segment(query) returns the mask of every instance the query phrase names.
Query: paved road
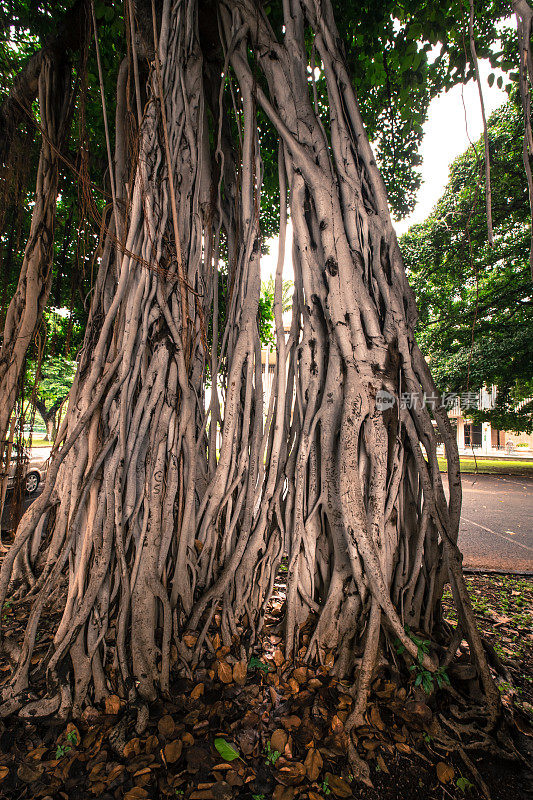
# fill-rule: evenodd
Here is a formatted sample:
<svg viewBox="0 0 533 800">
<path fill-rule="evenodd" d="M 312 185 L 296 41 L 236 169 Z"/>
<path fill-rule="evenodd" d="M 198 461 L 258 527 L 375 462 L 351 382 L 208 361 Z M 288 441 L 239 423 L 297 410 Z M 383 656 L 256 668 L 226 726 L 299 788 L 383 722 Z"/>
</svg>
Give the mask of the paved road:
<svg viewBox="0 0 533 800">
<path fill-rule="evenodd" d="M 462 478 L 463 494 L 463 503 L 459 539 L 459 546 L 464 556 L 463 566 L 470 568 L 493 570 L 533 572 L 533 478 L 525 477 L 464 474 Z"/>
<path fill-rule="evenodd" d="M 459 540 L 459 545 L 464 555 L 464 567 L 491 570 L 533 572 L 533 478 L 522 478 L 511 476 L 473 475 L 466 473 L 463 477 L 463 504 Z M 42 482 L 37 492 L 25 501 L 24 509 L 39 495 L 43 486 Z M 8 528 L 9 504 L 2 520 L 2 529 Z"/>
</svg>

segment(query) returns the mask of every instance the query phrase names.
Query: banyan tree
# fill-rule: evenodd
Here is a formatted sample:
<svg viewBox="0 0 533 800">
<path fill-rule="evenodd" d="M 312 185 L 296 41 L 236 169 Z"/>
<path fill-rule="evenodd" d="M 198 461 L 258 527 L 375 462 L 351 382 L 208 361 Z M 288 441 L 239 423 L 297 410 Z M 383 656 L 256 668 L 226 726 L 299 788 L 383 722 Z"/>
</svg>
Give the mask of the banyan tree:
<svg viewBox="0 0 533 800">
<path fill-rule="evenodd" d="M 464 641 L 476 679 L 456 699 L 494 727 L 500 714 L 499 700 L 466 590 L 457 543 L 461 505 L 461 485 L 455 436 L 414 335 L 417 313 L 390 214 L 386 188 L 365 128 L 331 0 L 285 0 L 267 7 L 257 0 L 166 0 L 127 6 L 128 48 L 117 75 L 115 126 L 104 105 L 108 130 L 107 210 L 79 367 L 42 493 L 24 515 L 0 571 L 0 605 L 9 595 L 28 609 L 24 638 L 12 651 L 13 670 L 0 707 L 0 714 L 76 716 L 111 693 L 143 703 L 171 692 L 173 672 L 189 674 L 213 656 L 209 632 L 217 625 L 222 642 L 243 658 L 258 644 L 280 562 L 287 557 L 286 597 L 280 626 L 287 658 L 312 663 L 328 662 L 336 675 L 352 683 L 355 701 L 347 729 L 362 722 L 373 675 L 392 664 L 406 677 L 413 662 L 434 676 L 443 675 Z M 259 323 L 265 167 L 278 191 L 280 252 L 275 283 L 276 369 L 269 407 L 264 408 Z M 294 292 L 289 333 L 281 316 L 287 217 L 292 220 Z M 52 601 L 62 608 L 50 648 L 35 657 L 40 628 Z M 449 582 L 458 615 L 455 627 L 444 620 L 440 600 Z M 445 491 L 437 459 L 437 441 L 444 442 L 449 474 Z M 415 633 L 431 644 L 421 650 Z"/>
</svg>

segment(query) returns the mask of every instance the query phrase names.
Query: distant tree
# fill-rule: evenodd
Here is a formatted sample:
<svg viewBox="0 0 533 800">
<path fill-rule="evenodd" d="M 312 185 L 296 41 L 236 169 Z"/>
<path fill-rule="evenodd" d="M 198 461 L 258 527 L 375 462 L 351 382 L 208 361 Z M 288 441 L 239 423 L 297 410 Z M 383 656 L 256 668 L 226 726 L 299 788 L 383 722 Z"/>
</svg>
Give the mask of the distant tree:
<svg viewBox="0 0 533 800">
<path fill-rule="evenodd" d="M 267 280 L 261 283 L 261 293 L 259 303 L 259 312 L 261 324 L 260 332 L 262 343 L 266 345 L 275 346 L 276 342 L 275 329 L 274 299 L 275 297 L 275 281 L 272 275 Z M 282 312 L 288 312 L 292 307 L 292 299 L 294 288 L 294 283 L 290 280 L 282 280 Z"/>
<path fill-rule="evenodd" d="M 439 389 L 458 392 L 494 385 L 498 387 L 496 408 L 490 411 L 473 411 L 476 421 L 489 420 L 496 428 L 530 432 L 533 425 L 531 404 L 521 402 L 532 394 L 533 334 L 533 315 L 529 266 L 529 208 L 521 145 L 522 115 L 512 101 L 495 111 L 488 122 L 492 169 L 492 195 L 494 246 L 489 248 L 487 241 L 482 158 L 483 142 L 478 141 L 452 163 L 448 185 L 431 215 L 422 224 L 413 226 L 400 240 L 410 280 L 416 294 L 420 314 L 416 334 L 421 349 L 430 362 L 432 373 Z"/>
<path fill-rule="evenodd" d="M 47 358 L 39 367 L 35 361 L 31 362 L 27 374 L 27 383 L 26 392 L 28 400 L 40 414 L 46 427 L 46 434 L 45 439 L 54 442 L 57 433 L 58 421 L 58 413 L 67 397 L 73 382 L 77 366 L 76 361 L 70 360 L 61 355 Z"/>
</svg>

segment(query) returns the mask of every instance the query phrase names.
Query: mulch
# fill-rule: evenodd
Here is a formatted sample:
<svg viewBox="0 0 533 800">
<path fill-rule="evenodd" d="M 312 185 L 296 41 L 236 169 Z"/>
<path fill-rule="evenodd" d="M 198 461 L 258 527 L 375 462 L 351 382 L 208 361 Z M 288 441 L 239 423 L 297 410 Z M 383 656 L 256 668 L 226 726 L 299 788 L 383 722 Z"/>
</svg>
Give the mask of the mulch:
<svg viewBox="0 0 533 800">
<path fill-rule="evenodd" d="M 193 681 L 176 678 L 168 701 L 151 704 L 148 722 L 141 733 L 135 732 L 139 710 L 112 694 L 102 708 L 85 712 L 83 720 L 68 723 L 57 718 L 30 722 L 12 718 L 0 722 L 0 797 L 19 798 L 130 800 L 181 798 L 185 800 L 322 800 L 353 797 L 368 800 L 452 800 L 483 797 L 482 790 L 467 762 L 469 756 L 494 800 L 533 799 L 530 778 L 523 763 L 472 752 L 441 744 L 442 712 L 451 708 L 445 687 L 427 696 L 413 678 L 407 687 L 389 676 L 379 676 L 374 683 L 365 727 L 357 729 L 357 752 L 369 769 L 365 783 L 354 776 L 345 756 L 344 726 L 353 702 L 348 685 L 332 677 L 328 664 L 319 668 L 285 663 L 279 635 L 266 633 L 262 651 L 246 662 L 221 645 L 216 631 L 211 640 L 217 656 L 210 668 L 197 669 Z M 508 717 L 513 718 L 512 739 L 525 757 L 533 755 L 533 651 L 532 616 L 533 584 L 532 579 L 476 575 L 467 578 L 479 625 L 506 668 L 506 676 L 497 678 Z M 2 612 L 9 631 L 16 637 L 24 623 L 23 610 L 8 607 Z M 0 661 L 0 683 L 8 679 L 9 665 Z M 453 620 L 451 602 L 445 597 L 446 615 Z"/>
</svg>

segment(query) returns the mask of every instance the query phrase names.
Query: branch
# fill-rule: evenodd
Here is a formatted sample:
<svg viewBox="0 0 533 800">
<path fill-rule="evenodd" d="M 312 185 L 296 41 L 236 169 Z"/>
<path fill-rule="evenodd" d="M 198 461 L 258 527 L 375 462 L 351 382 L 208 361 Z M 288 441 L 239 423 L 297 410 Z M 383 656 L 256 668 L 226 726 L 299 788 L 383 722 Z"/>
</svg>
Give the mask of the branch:
<svg viewBox="0 0 533 800">
<path fill-rule="evenodd" d="M 16 77 L 11 91 L 0 106 L 0 162 L 5 163 L 8 156 L 11 142 L 18 127 L 25 117 L 25 110 L 29 109 L 33 100 L 37 97 L 39 77 L 43 61 L 47 56 L 60 60 L 65 57 L 65 52 L 78 50 L 82 45 L 87 27 L 86 0 L 76 0 L 75 4 L 66 13 L 56 29 L 55 35 L 45 42 L 44 46 L 33 54 Z"/>
</svg>

